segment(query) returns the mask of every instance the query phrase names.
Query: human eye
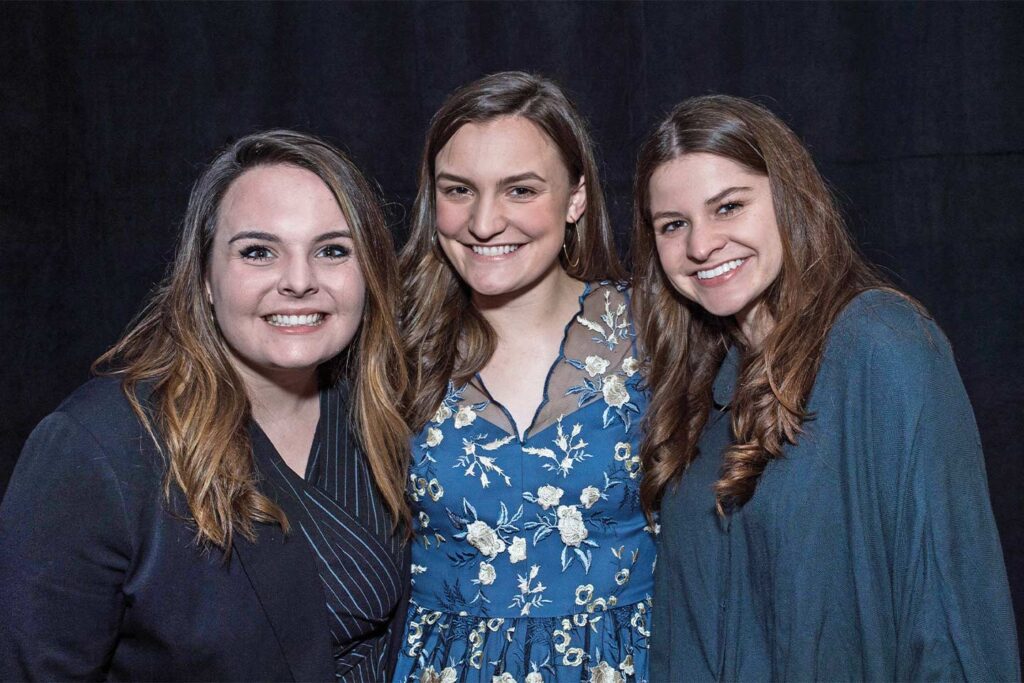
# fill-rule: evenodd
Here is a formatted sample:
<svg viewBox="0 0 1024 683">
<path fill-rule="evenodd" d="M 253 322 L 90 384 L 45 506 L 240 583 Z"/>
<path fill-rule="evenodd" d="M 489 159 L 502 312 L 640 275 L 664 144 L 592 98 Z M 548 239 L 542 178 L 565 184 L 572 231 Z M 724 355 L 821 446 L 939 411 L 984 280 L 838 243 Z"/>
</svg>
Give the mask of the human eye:
<svg viewBox="0 0 1024 683">
<path fill-rule="evenodd" d="M 352 254 L 352 249 L 346 245 L 338 244 L 329 244 L 322 247 L 316 254 L 332 260 L 338 260 L 346 258 Z"/>
<path fill-rule="evenodd" d="M 669 234 L 679 230 L 684 229 L 689 226 L 688 220 L 680 219 L 668 221 L 660 225 L 658 229 L 658 233 L 663 234 Z"/>
<path fill-rule="evenodd" d="M 453 185 L 440 188 L 443 195 L 449 198 L 457 199 L 469 196 L 471 194 L 471 190 L 467 187 L 463 185 Z"/>
<path fill-rule="evenodd" d="M 738 201 L 729 201 L 731 202 L 726 202 L 719 206 L 716 212 L 719 215 L 727 216 L 735 212 L 743 207 L 743 203 Z"/>
<path fill-rule="evenodd" d="M 536 190 L 530 187 L 524 186 L 515 186 L 510 188 L 508 192 L 510 197 L 514 199 L 530 199 L 538 194 Z"/>
<path fill-rule="evenodd" d="M 257 244 L 245 246 L 239 250 L 239 254 L 243 259 L 255 262 L 262 262 L 270 260 L 273 255 L 270 249 L 265 246 Z"/>
</svg>

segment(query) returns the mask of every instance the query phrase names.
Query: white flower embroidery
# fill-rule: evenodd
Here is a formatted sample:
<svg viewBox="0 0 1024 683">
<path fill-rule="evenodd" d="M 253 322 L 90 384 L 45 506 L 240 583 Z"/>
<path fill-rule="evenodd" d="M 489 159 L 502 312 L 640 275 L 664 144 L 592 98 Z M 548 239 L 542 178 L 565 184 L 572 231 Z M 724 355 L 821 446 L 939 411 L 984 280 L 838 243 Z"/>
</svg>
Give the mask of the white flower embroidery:
<svg viewBox="0 0 1024 683">
<path fill-rule="evenodd" d="M 422 565 L 412 564 L 411 567 L 411 574 L 416 575 L 424 573 L 427 571 L 427 567 Z"/>
<path fill-rule="evenodd" d="M 622 461 L 629 460 L 632 455 L 631 448 L 631 444 L 627 442 L 619 442 L 615 444 L 614 459 L 617 461 Z"/>
<path fill-rule="evenodd" d="M 499 554 L 505 550 L 506 544 L 498 536 L 496 532 L 483 521 L 477 520 L 468 525 L 466 539 L 468 543 L 474 547 L 489 559 L 493 559 Z"/>
<path fill-rule="evenodd" d="M 516 683 L 515 679 L 510 673 L 506 671 L 499 676 L 492 676 L 492 683 Z"/>
<path fill-rule="evenodd" d="M 588 509 L 601 498 L 601 493 L 595 486 L 588 486 L 581 491 L 580 502 Z"/>
<path fill-rule="evenodd" d="M 564 492 L 562 489 L 551 485 L 545 485 L 538 488 L 537 498 L 537 502 L 545 510 L 558 505 Z"/>
<path fill-rule="evenodd" d="M 623 371 L 628 377 L 632 377 L 636 373 L 639 368 L 639 362 L 635 357 L 629 356 L 623 360 L 621 366 Z"/>
<path fill-rule="evenodd" d="M 481 585 L 492 585 L 496 578 L 496 572 L 493 566 L 487 562 L 481 562 L 479 567 L 478 576 L 478 580 Z"/>
<path fill-rule="evenodd" d="M 635 671 L 633 661 L 633 657 L 631 654 L 626 656 L 622 663 L 620 663 L 619 668 L 621 670 L 628 676 L 633 676 Z"/>
<path fill-rule="evenodd" d="M 526 675 L 525 683 L 543 683 L 543 678 L 540 672 L 536 671 L 533 671 Z"/>
<path fill-rule="evenodd" d="M 455 415 L 454 424 L 455 428 L 460 429 L 473 423 L 478 416 L 471 406 L 467 405 L 463 405 Z"/>
<path fill-rule="evenodd" d="M 630 568 L 622 568 L 617 572 L 615 576 L 615 580 L 618 585 L 622 585 L 626 584 L 629 580 L 630 576 Z"/>
<path fill-rule="evenodd" d="M 532 607 L 540 607 L 552 601 L 542 596 L 546 588 L 542 582 L 533 583 L 539 573 L 540 565 L 531 565 L 528 575 L 517 575 L 519 595 L 514 596 L 509 608 L 520 607 L 520 616 L 528 616 Z"/>
<path fill-rule="evenodd" d="M 593 595 L 594 588 L 592 584 L 578 585 L 575 594 L 575 601 L 577 605 L 585 605 L 590 601 Z"/>
<path fill-rule="evenodd" d="M 607 369 L 609 365 L 609 361 L 599 356 L 591 355 L 586 358 L 584 366 L 586 370 L 591 377 L 604 373 Z"/>
<path fill-rule="evenodd" d="M 628 391 L 625 386 L 622 378 L 617 375 L 611 375 L 604 378 L 602 385 L 602 391 L 605 401 L 609 406 L 617 408 L 622 406 L 629 402 L 630 398 Z M 456 419 L 456 427 L 458 420 L 458 416 Z"/>
<path fill-rule="evenodd" d="M 523 537 L 514 537 L 511 544 L 508 549 L 509 562 L 513 564 L 526 559 L 526 539 Z"/>
<path fill-rule="evenodd" d="M 569 648 L 565 653 L 563 657 L 563 664 L 567 666 L 577 666 L 581 665 L 585 654 L 581 648 L 576 647 L 574 648 Z"/>
<path fill-rule="evenodd" d="M 579 546 L 581 542 L 587 538 L 589 533 L 582 519 L 582 514 L 574 504 L 569 506 L 559 506 L 557 510 L 558 524 L 557 524 L 562 541 L 565 545 L 575 547 Z"/>
<path fill-rule="evenodd" d="M 606 661 L 601 661 L 598 665 L 590 668 L 590 683 L 622 683 L 623 679 L 622 675 L 608 664 Z"/>
<path fill-rule="evenodd" d="M 446 667 L 439 673 L 435 670 L 433 666 L 428 666 L 421 674 L 420 679 L 420 683 L 454 683 L 457 679 L 457 673 L 453 667 Z"/>
<path fill-rule="evenodd" d="M 436 478 L 432 478 L 427 486 L 427 493 L 433 501 L 437 501 L 444 496 L 444 489 L 443 487 Z"/>
<path fill-rule="evenodd" d="M 443 435 L 440 429 L 433 427 L 428 427 L 426 442 L 426 446 L 431 448 L 435 447 L 441 443 L 443 439 Z"/>
<path fill-rule="evenodd" d="M 437 410 L 432 420 L 434 423 L 439 424 L 443 423 L 446 420 L 452 416 L 452 410 L 446 405 L 442 404 Z"/>
</svg>

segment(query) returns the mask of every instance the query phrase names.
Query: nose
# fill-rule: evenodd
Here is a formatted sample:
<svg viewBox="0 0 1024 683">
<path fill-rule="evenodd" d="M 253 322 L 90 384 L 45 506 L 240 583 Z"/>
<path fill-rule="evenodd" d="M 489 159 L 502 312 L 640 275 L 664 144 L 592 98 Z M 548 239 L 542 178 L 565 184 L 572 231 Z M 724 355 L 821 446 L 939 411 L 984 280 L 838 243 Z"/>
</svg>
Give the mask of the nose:
<svg viewBox="0 0 1024 683">
<path fill-rule="evenodd" d="M 706 262 L 718 250 L 722 248 L 727 242 L 726 236 L 714 226 L 703 222 L 695 222 L 691 227 L 688 235 L 686 245 L 688 258 L 695 262 Z"/>
<path fill-rule="evenodd" d="M 315 270 L 306 258 L 293 258 L 287 260 L 283 265 L 278 284 L 278 292 L 284 295 L 299 298 L 315 293 L 319 289 Z"/>
<path fill-rule="evenodd" d="M 473 237 L 482 242 L 490 240 L 504 232 L 507 226 L 507 220 L 502 209 L 501 203 L 489 197 L 483 197 L 476 204 L 470 218 L 469 230 Z"/>
</svg>

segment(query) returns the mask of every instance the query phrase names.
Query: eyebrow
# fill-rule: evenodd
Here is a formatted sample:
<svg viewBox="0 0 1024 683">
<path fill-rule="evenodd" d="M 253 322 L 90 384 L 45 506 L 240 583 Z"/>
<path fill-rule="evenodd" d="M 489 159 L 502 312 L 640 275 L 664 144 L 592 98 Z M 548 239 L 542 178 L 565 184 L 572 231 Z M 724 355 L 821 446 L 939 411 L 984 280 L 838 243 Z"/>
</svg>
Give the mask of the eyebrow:
<svg viewBox="0 0 1024 683">
<path fill-rule="evenodd" d="M 523 173 L 505 177 L 499 180 L 498 185 L 509 185 L 528 180 L 532 180 L 540 182 L 546 182 L 545 178 L 534 172 L 531 171 Z M 475 186 L 469 179 L 445 172 L 436 175 L 435 181 L 446 180 L 470 186 Z"/>
<path fill-rule="evenodd" d="M 239 240 L 248 239 L 277 243 L 281 242 L 280 238 L 275 234 L 261 231 L 242 231 L 233 236 L 229 241 L 228 245 Z M 338 230 L 324 233 L 315 238 L 314 242 L 317 243 L 329 240 L 341 238 L 352 238 L 351 233 L 347 230 Z"/>
<path fill-rule="evenodd" d="M 753 188 L 746 186 L 734 186 L 725 189 L 705 201 L 706 206 L 716 203 L 732 193 L 739 191 L 749 191 Z"/>
<path fill-rule="evenodd" d="M 661 211 L 652 215 L 651 220 L 653 222 L 660 219 L 667 218 L 682 218 L 683 216 L 680 212 L 674 211 Z"/>
</svg>

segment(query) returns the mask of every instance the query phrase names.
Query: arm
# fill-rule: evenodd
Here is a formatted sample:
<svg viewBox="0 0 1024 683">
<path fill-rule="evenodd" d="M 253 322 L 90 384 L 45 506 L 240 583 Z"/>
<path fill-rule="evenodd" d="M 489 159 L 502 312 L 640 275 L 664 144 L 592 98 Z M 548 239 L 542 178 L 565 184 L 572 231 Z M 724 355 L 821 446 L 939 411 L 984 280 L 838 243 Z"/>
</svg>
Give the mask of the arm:
<svg viewBox="0 0 1024 683">
<path fill-rule="evenodd" d="M 950 350 L 939 329 L 929 324 L 924 335 L 910 334 L 878 341 L 872 357 L 872 397 L 882 397 L 872 409 L 872 451 L 886 460 L 893 490 L 886 516 L 894 525 L 889 536 L 896 638 L 895 677 L 899 680 L 1019 680 L 1020 675 L 1013 613 L 999 539 L 991 509 L 980 439 L 971 408 Z"/>
<path fill-rule="evenodd" d="M 124 603 L 121 587 L 131 554 L 121 489 L 104 451 L 104 444 L 67 414 L 57 412 L 44 420 L 32 433 L 21 454 L 0 511 L 0 645 L 0 680 L 40 680 L 102 679 L 116 644 Z"/>
</svg>

